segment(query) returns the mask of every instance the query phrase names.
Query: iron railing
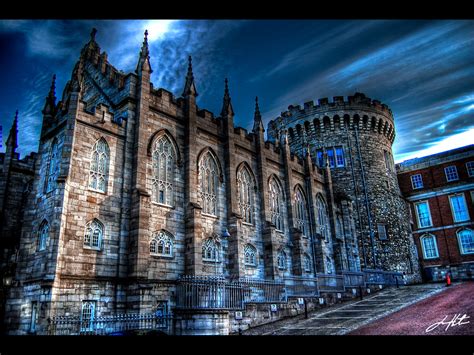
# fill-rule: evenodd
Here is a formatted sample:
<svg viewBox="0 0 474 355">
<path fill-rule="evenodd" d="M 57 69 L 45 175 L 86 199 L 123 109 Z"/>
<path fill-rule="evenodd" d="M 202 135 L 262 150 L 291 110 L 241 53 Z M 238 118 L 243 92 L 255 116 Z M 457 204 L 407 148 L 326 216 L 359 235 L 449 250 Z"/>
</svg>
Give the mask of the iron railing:
<svg viewBox="0 0 474 355">
<path fill-rule="evenodd" d="M 397 284 L 397 279 L 399 284 L 404 284 L 403 274 L 397 272 L 392 272 L 388 271 L 378 270 L 365 269 L 363 270 L 365 277 L 365 284 L 368 285 L 374 284 L 387 285 L 393 285 Z"/>
<path fill-rule="evenodd" d="M 128 331 L 158 331 L 167 334 L 171 334 L 173 314 L 158 315 L 155 313 L 147 313 L 145 314 L 121 314 L 110 316 L 98 316 L 86 321 L 82 320 L 80 316 L 54 316 L 48 319 L 48 335 L 112 335 L 114 334 L 121 335 L 127 334 Z"/>
<path fill-rule="evenodd" d="M 320 292 L 344 292 L 344 280 L 343 275 L 337 274 L 317 274 L 317 281 L 318 287 Z"/>
<path fill-rule="evenodd" d="M 318 282 L 317 278 L 311 277 L 292 276 L 290 277 L 285 277 L 285 285 L 287 296 L 291 297 L 318 297 L 319 295 Z"/>
<path fill-rule="evenodd" d="M 342 273 L 344 280 L 344 287 L 347 288 L 359 287 L 360 286 L 364 287 L 365 285 L 365 274 L 362 272 L 353 272 L 345 271 Z"/>
<path fill-rule="evenodd" d="M 244 309 L 244 304 L 250 302 L 286 302 L 285 283 L 277 281 L 243 278 L 228 280 L 222 277 L 197 276 L 193 275 L 184 275 L 178 280 L 177 287 L 177 308 L 192 309 Z"/>
</svg>

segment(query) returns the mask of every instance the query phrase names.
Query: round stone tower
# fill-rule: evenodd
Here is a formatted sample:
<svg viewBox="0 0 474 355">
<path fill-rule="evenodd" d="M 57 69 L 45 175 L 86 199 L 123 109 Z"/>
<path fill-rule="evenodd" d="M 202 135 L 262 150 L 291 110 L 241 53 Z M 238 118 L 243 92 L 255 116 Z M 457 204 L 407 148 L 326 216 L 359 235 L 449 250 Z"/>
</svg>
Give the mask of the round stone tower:
<svg viewBox="0 0 474 355">
<path fill-rule="evenodd" d="M 373 100 L 360 93 L 356 93 L 345 100 L 340 96 L 334 97 L 332 103 L 326 98 L 319 99 L 316 106 L 312 101 L 304 104 L 304 108 L 292 105 L 276 119 L 269 122 L 267 132 L 269 141 L 279 140 L 283 133 L 287 138 L 292 151 L 297 154 L 303 154 L 305 150 L 309 149 L 314 162 L 322 168 L 327 163 L 330 167 L 335 196 L 348 197 L 354 201 L 361 261 L 361 267 L 368 269 L 380 269 L 405 272 L 407 276 L 419 274 L 416 252 L 411 234 L 409 209 L 401 196 L 394 165 L 392 147 L 395 137 L 394 118 L 389 107 L 377 100 Z"/>
</svg>

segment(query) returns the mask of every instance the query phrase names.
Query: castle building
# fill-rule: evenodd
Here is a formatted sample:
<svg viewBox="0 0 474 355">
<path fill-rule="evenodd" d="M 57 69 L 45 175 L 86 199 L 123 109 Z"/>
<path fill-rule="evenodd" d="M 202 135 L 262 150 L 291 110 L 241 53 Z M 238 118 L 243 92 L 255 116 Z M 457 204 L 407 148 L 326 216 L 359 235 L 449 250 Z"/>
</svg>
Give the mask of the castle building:
<svg viewBox="0 0 474 355">
<path fill-rule="evenodd" d="M 441 281 L 445 279 L 447 270 L 453 279 L 472 279 L 474 274 L 474 145 L 467 146 L 420 158 L 410 159 L 397 165 L 398 178 L 400 187 L 411 207 L 411 224 L 425 281 Z"/>
<path fill-rule="evenodd" d="M 234 112 L 227 78 L 225 82 L 222 109 L 219 116 L 197 106 L 198 92 L 190 57 L 182 95 L 178 98 L 165 89 L 155 89 L 150 80 L 152 69 L 146 32 L 135 72 L 126 74 L 113 67 L 97 44 L 94 29 L 89 42 L 84 46 L 60 100 L 56 99 L 54 78 L 42 112 L 43 120 L 38 154 L 26 159 L 33 183 L 23 204 L 22 226 L 11 229 L 19 243 L 15 277 L 5 309 L 5 321 L 10 334 L 47 333 L 48 319 L 54 316 L 79 316 L 83 319 L 117 314 L 154 312 L 158 307 L 166 313 L 175 307 L 179 296 L 176 282 L 184 275 L 199 277 L 283 281 L 288 279 L 313 278 L 320 274 L 337 275 L 344 271 L 360 272 L 361 268 L 405 272 L 407 281 L 416 281 L 418 271 L 408 221 L 408 210 L 400 194 L 390 149 L 395 135 L 393 118 L 387 106 L 358 94 L 345 101 L 338 96 L 332 104 L 320 99 L 319 105 L 305 104 L 305 110 L 294 108 L 268 124 L 267 141 L 257 98 L 252 133 L 234 125 Z M 4 167 L 8 155 L 15 156 L 13 143 L 4 157 Z"/>
</svg>

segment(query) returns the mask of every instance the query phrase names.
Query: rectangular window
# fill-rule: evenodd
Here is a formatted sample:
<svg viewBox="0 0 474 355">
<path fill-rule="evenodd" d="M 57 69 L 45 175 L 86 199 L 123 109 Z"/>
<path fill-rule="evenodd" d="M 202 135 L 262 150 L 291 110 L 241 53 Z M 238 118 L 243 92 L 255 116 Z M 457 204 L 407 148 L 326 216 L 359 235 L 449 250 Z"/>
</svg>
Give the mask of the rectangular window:
<svg viewBox="0 0 474 355">
<path fill-rule="evenodd" d="M 438 252 L 437 247 L 436 240 L 434 236 L 430 236 L 428 237 L 423 237 L 421 238 L 424 255 L 425 260 L 426 259 L 430 259 L 437 258 L 438 256 Z"/>
<path fill-rule="evenodd" d="M 469 178 L 470 177 L 474 177 L 474 161 L 472 161 L 467 163 L 466 162 L 466 166 Z"/>
<path fill-rule="evenodd" d="M 420 174 L 416 174 L 411 176 L 411 180 L 413 189 L 416 189 L 423 188 L 423 184 L 422 175 Z"/>
<path fill-rule="evenodd" d="M 415 204 L 416 214 L 417 214 L 418 224 L 420 228 L 428 227 L 432 225 L 429 206 L 428 202 L 422 202 Z"/>
<path fill-rule="evenodd" d="M 386 240 L 387 238 L 386 230 L 386 226 L 383 224 L 377 224 L 377 228 L 380 241 L 381 240 Z"/>
<path fill-rule="evenodd" d="M 451 205 L 454 222 L 460 222 L 464 221 L 469 220 L 469 216 L 467 208 L 467 205 L 464 196 L 464 194 L 457 194 L 459 195 L 455 195 L 449 196 L 450 201 Z"/>
<path fill-rule="evenodd" d="M 82 303 L 81 320 L 81 331 L 83 332 L 92 331 L 94 330 L 94 326 L 95 312 L 96 302 L 94 301 L 83 301 Z"/>
<path fill-rule="evenodd" d="M 333 148 L 329 148 L 328 150 L 327 148 L 327 153 L 328 161 L 330 168 L 334 168 L 335 167 L 335 163 L 334 152 Z"/>
<path fill-rule="evenodd" d="M 336 166 L 339 167 L 343 167 L 345 166 L 344 153 L 344 152 L 342 147 L 337 147 L 335 148 L 336 152 Z"/>
<path fill-rule="evenodd" d="M 36 301 L 32 302 L 32 308 L 30 324 L 30 328 L 29 332 L 32 333 L 36 333 L 36 329 L 38 310 L 38 305 Z"/>
<path fill-rule="evenodd" d="M 322 168 L 324 167 L 324 163 L 323 152 L 321 149 L 318 149 L 317 152 L 317 162 L 319 167 Z"/>
<path fill-rule="evenodd" d="M 446 178 L 448 182 L 453 181 L 455 181 L 459 179 L 456 166 L 448 166 L 450 167 L 446 167 L 445 170 Z"/>
</svg>

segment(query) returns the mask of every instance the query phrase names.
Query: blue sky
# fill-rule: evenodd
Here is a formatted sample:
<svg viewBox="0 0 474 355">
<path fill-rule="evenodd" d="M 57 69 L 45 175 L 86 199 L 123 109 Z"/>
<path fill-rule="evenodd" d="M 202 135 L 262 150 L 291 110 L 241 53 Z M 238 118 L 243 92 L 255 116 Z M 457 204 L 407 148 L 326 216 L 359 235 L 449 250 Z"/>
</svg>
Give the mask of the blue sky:
<svg viewBox="0 0 474 355">
<path fill-rule="evenodd" d="M 224 78 L 228 76 L 236 124 L 250 130 L 252 126 L 254 98 L 258 95 L 265 126 L 289 106 L 324 97 L 347 96 L 359 91 L 390 106 L 395 117 L 397 135 L 394 146 L 395 161 L 400 161 L 474 143 L 474 20 L 211 20 L 0 20 L 0 123 L 3 128 L 3 147 L 6 140 L 15 111 L 19 109 L 19 150 L 22 156 L 37 150 L 44 99 L 48 92 L 52 75 L 57 74 L 56 96 L 60 97 L 82 47 L 88 40 L 92 26 L 98 29 L 96 40 L 115 67 L 126 72 L 135 70 L 144 30 L 148 28 L 153 86 L 166 88 L 179 96 L 183 88 L 188 55 L 192 55 L 198 95 L 198 106 L 219 114 L 222 102 Z"/>
</svg>

